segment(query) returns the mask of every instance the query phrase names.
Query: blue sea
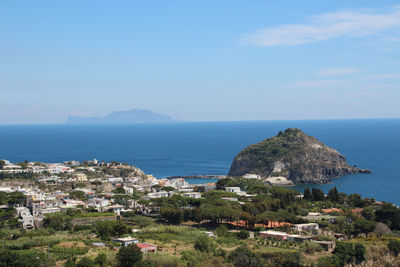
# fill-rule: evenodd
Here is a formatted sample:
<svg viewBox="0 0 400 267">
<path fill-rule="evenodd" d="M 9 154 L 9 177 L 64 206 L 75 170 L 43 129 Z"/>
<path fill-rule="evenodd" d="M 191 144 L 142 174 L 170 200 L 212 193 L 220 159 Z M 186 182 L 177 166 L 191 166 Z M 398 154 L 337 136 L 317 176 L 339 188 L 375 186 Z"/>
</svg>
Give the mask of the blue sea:
<svg viewBox="0 0 400 267">
<path fill-rule="evenodd" d="M 281 130 L 291 127 L 301 128 L 305 133 L 314 136 L 326 144 L 336 149 L 347 157 L 349 164 L 371 169 L 373 174 L 350 175 L 335 179 L 328 185 L 313 185 L 326 191 L 336 185 L 338 190 L 347 193 L 359 193 L 363 196 L 392 202 L 400 206 L 400 119 L 370 119 L 368 120 L 331 120 L 285 121 L 217 122 L 188 122 L 161 124 L 100 125 L 0 125 L 0 157 L 15 162 L 24 161 L 61 162 L 69 160 L 90 160 L 94 158 L 106 161 L 112 160 L 134 164 L 149 174 L 153 174 L 158 178 L 180 175 L 185 176 L 191 175 L 226 174 L 235 155 L 247 146 L 275 135 Z M 210 182 L 214 180 L 187 180 L 192 183 Z M 295 187 L 303 191 L 305 185 Z"/>
</svg>

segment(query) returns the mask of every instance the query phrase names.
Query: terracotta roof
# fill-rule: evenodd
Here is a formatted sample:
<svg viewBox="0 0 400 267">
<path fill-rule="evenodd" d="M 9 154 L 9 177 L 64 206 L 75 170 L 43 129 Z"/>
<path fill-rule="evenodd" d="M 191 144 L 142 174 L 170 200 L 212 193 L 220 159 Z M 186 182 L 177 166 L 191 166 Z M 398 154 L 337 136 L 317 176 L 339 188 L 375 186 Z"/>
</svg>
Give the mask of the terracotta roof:
<svg viewBox="0 0 400 267">
<path fill-rule="evenodd" d="M 335 212 L 342 212 L 342 210 L 336 208 L 333 208 L 329 209 L 322 209 L 321 211 L 326 213 Z"/>
<path fill-rule="evenodd" d="M 137 245 L 136 243 L 137 247 L 141 249 L 144 248 L 153 247 L 157 247 L 155 245 L 146 243 L 137 243 Z"/>
</svg>

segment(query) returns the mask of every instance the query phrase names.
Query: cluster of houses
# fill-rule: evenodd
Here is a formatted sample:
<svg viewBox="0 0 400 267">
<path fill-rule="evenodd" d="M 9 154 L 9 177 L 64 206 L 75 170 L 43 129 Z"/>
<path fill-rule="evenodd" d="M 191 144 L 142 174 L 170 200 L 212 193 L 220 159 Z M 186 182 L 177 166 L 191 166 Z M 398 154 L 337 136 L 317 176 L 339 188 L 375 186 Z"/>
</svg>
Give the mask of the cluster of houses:
<svg viewBox="0 0 400 267">
<path fill-rule="evenodd" d="M 135 199 L 127 199 L 123 206 L 116 203 L 114 196 L 119 194 L 114 190 L 121 187 L 125 193 L 132 194 L 136 191 L 141 192 L 147 192 L 144 198 L 149 200 L 164 197 L 168 197 L 177 193 L 188 198 L 201 198 L 201 193 L 193 191 L 195 185 L 189 185 L 183 178 L 167 179 L 156 179 L 154 176 L 145 174 L 136 167 L 122 164 L 114 165 L 107 163 L 100 163 L 95 159 L 83 165 L 77 161 L 70 161 L 62 163 L 37 163 L 30 162 L 23 168 L 19 165 L 13 164 L 6 160 L 0 171 L 14 173 L 19 171 L 39 173 L 37 180 L 39 183 L 48 185 L 47 189 L 70 182 L 75 182 L 75 184 L 80 184 L 80 187 L 64 191 L 60 190 L 42 190 L 31 185 L 26 187 L 18 186 L 10 186 L 0 187 L 0 191 L 8 193 L 15 192 L 19 192 L 26 196 L 26 200 L 22 204 L 16 205 L 17 215 L 25 229 L 34 229 L 40 227 L 46 214 L 81 208 L 96 210 L 99 212 L 112 212 L 119 216 L 121 212 L 133 211 L 133 209 L 138 209 L 145 213 L 151 213 L 150 209 L 140 204 Z M 87 175 L 88 172 L 96 172 L 105 167 L 113 170 L 124 169 L 128 169 L 132 175 L 125 177 L 118 177 L 111 175 Z M 83 195 L 84 199 L 73 199 L 70 194 L 75 191 L 79 191 Z M 163 187 L 169 187 L 174 190 L 163 191 Z"/>
<path fill-rule="evenodd" d="M 336 243 L 333 241 L 316 241 L 317 235 L 305 235 L 300 233 L 312 233 L 317 234 L 320 226 L 316 223 L 306 223 L 302 224 L 294 224 L 291 229 L 296 233 L 300 234 L 289 234 L 285 232 L 270 230 L 258 232 L 260 237 L 268 238 L 272 238 L 302 243 L 302 242 L 309 241 L 317 243 L 322 246 L 325 250 L 329 251 L 333 251 Z"/>
</svg>

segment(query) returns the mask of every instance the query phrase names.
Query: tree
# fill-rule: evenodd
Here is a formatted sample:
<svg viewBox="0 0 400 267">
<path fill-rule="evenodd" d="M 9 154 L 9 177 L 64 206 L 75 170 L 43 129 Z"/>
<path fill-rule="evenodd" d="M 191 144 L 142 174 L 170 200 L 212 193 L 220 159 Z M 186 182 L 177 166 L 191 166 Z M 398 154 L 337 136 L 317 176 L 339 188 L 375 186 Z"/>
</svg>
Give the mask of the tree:
<svg viewBox="0 0 400 267">
<path fill-rule="evenodd" d="M 223 237 L 228 235 L 228 230 L 226 226 L 222 224 L 220 225 L 216 228 L 216 233 L 218 237 Z"/>
<path fill-rule="evenodd" d="M 354 224 L 354 227 L 357 232 L 359 232 L 364 233 L 367 237 L 368 235 L 368 233 L 373 232 L 376 224 L 376 222 L 368 220 L 362 219 L 358 220 L 356 220 Z"/>
<path fill-rule="evenodd" d="M 201 234 L 203 235 L 198 236 L 195 241 L 194 248 L 202 252 L 206 252 L 208 253 L 213 251 L 214 250 L 214 246 L 211 239 L 207 236 L 205 234 Z"/>
<path fill-rule="evenodd" d="M 357 265 L 358 264 L 359 264 L 366 260 L 366 250 L 365 245 L 364 245 L 360 243 L 356 243 L 354 246 L 354 252 Z"/>
<path fill-rule="evenodd" d="M 118 194 L 125 194 L 126 192 L 126 190 L 121 186 L 117 187 L 114 191 L 113 189 L 113 193 Z"/>
<path fill-rule="evenodd" d="M 313 198 L 311 192 L 312 191 L 308 188 L 304 189 L 304 192 L 303 199 L 308 200 L 312 200 Z"/>
<path fill-rule="evenodd" d="M 333 188 L 332 188 L 328 191 L 327 198 L 332 202 L 338 202 L 340 195 L 336 187 L 336 186 Z"/>
<path fill-rule="evenodd" d="M 130 229 L 127 225 L 120 221 L 98 221 L 95 225 L 95 230 L 97 235 L 103 240 L 107 240 L 112 236 L 119 236 L 130 233 Z"/>
<path fill-rule="evenodd" d="M 84 192 L 80 190 L 75 190 L 71 192 L 70 191 L 69 196 L 73 199 L 83 200 L 87 199 L 85 197 L 85 192 Z"/>
<path fill-rule="evenodd" d="M 12 192 L 8 194 L 8 199 L 7 201 L 9 205 L 15 206 L 19 206 L 26 200 L 26 196 L 20 192 Z"/>
<path fill-rule="evenodd" d="M 373 207 L 370 206 L 365 208 L 361 211 L 361 214 L 365 219 L 370 220 L 374 220 L 375 218 L 375 213 Z"/>
<path fill-rule="evenodd" d="M 389 242 L 387 246 L 390 251 L 397 257 L 400 252 L 400 241 L 396 239 L 392 239 L 390 240 L 389 241 Z"/>
<path fill-rule="evenodd" d="M 6 164 L 4 160 L 0 160 L 0 169 L 4 169 L 3 168 Z"/>
<path fill-rule="evenodd" d="M 348 202 L 351 207 L 355 207 L 362 208 L 364 205 L 364 203 L 362 199 L 360 194 L 350 194 L 348 197 Z"/>
<path fill-rule="evenodd" d="M 341 266 L 343 266 L 347 263 L 350 263 L 355 255 L 354 249 L 352 244 L 347 242 L 338 242 L 336 245 L 336 246 L 333 253 L 336 257 L 337 256 L 340 261 Z"/>
<path fill-rule="evenodd" d="M 95 267 L 95 262 L 93 260 L 88 257 L 85 257 L 81 258 L 79 262 L 78 262 L 76 266 L 79 267 Z"/>
<path fill-rule="evenodd" d="M 71 221 L 70 217 L 60 212 L 56 212 L 58 213 L 54 213 L 46 214 L 46 215 L 43 221 L 43 226 L 47 228 L 51 228 L 58 231 L 67 230 L 71 229 Z"/>
<path fill-rule="evenodd" d="M 143 256 L 141 250 L 136 246 L 138 245 L 134 244 L 127 247 L 121 247 L 118 252 L 116 256 L 118 264 L 119 267 L 130 267 L 137 266 L 137 264 L 141 261 Z"/>
<path fill-rule="evenodd" d="M 162 206 L 164 207 L 161 207 L 161 217 L 168 221 L 170 223 L 175 224 L 179 224 L 182 222 L 183 218 L 183 213 L 181 209 L 166 206 Z"/>
<path fill-rule="evenodd" d="M 312 188 L 312 192 L 313 200 L 316 201 L 323 201 L 325 197 L 323 191 L 317 188 Z"/>
<path fill-rule="evenodd" d="M 228 258 L 228 261 L 232 263 L 236 267 L 259 267 L 263 266 L 263 264 L 262 260 L 259 256 L 254 254 L 247 246 L 241 246 L 232 251 Z"/>
<path fill-rule="evenodd" d="M 95 259 L 95 263 L 101 267 L 106 266 L 107 260 L 107 255 L 103 253 L 99 253 Z"/>
<path fill-rule="evenodd" d="M 162 190 L 168 192 L 174 191 L 176 189 L 174 187 L 170 186 L 169 186 L 162 187 Z"/>
<path fill-rule="evenodd" d="M 241 231 L 236 234 L 239 239 L 245 239 L 249 238 L 249 231 L 243 230 L 239 230 Z"/>
</svg>

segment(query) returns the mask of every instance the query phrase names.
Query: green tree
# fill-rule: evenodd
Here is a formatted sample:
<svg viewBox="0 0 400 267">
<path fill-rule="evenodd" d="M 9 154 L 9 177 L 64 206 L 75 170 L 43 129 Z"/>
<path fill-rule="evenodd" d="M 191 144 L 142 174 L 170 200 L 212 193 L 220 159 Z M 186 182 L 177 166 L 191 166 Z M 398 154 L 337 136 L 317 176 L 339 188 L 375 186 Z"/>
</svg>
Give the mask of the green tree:
<svg viewBox="0 0 400 267">
<path fill-rule="evenodd" d="M 237 238 L 245 240 L 244 239 L 250 238 L 249 237 L 249 231 L 243 230 L 239 230 L 241 231 L 236 234 Z"/>
<path fill-rule="evenodd" d="M 125 194 L 126 192 L 126 191 L 122 186 L 118 186 L 114 191 L 113 189 L 113 193 L 118 194 Z"/>
<path fill-rule="evenodd" d="M 170 207 L 166 206 L 162 206 L 164 207 L 161 207 L 161 217 L 170 223 L 175 224 L 179 224 L 182 222 L 183 218 L 183 212 L 181 209 L 177 208 Z"/>
<path fill-rule="evenodd" d="M 46 214 L 46 215 L 43 221 L 43 226 L 47 228 L 52 228 L 52 229 L 60 231 L 65 230 L 69 230 L 72 226 L 70 217 L 60 212 L 56 212 L 58 213 L 54 213 Z"/>
<path fill-rule="evenodd" d="M 361 214 L 365 219 L 370 220 L 375 220 L 375 213 L 373 207 L 370 206 L 365 208 L 361 211 Z"/>
<path fill-rule="evenodd" d="M 338 202 L 340 195 L 336 187 L 336 186 L 333 188 L 332 188 L 328 191 L 327 198 L 332 202 Z"/>
<path fill-rule="evenodd" d="M 219 237 L 224 237 L 228 235 L 228 230 L 226 226 L 222 224 L 220 225 L 216 228 L 216 235 Z"/>
<path fill-rule="evenodd" d="M 354 246 L 354 252 L 357 265 L 358 264 L 359 264 L 366 260 L 366 249 L 365 245 L 364 245 L 360 243 L 356 243 Z"/>
<path fill-rule="evenodd" d="M 0 160 L 0 169 L 4 169 L 3 168 L 6 164 L 4 160 Z"/>
<path fill-rule="evenodd" d="M 235 267 L 259 267 L 263 266 L 263 262 L 261 258 L 257 255 L 256 255 L 246 246 L 241 246 L 232 251 L 228 258 L 228 261 L 232 263 Z"/>
<path fill-rule="evenodd" d="M 26 200 L 26 196 L 20 192 L 12 192 L 8 194 L 8 201 L 7 199 L 8 204 L 14 206 L 18 206 L 22 205 L 25 200 Z"/>
<path fill-rule="evenodd" d="M 214 251 L 214 245 L 211 239 L 207 236 L 203 234 L 199 236 L 198 236 L 195 241 L 194 248 L 199 251 L 204 252 L 210 253 L 210 252 Z"/>
<path fill-rule="evenodd" d="M 94 267 L 96 266 L 94 261 L 88 257 L 85 257 L 81 258 L 77 264 L 77 267 Z"/>
<path fill-rule="evenodd" d="M 95 259 L 95 263 L 101 267 L 102 267 L 106 266 L 107 260 L 107 255 L 103 253 L 99 253 Z"/>
<path fill-rule="evenodd" d="M 352 243 L 344 242 L 338 242 L 334 250 L 333 254 L 338 257 L 341 266 L 343 266 L 347 263 L 350 263 L 355 255 L 355 254 Z"/>
<path fill-rule="evenodd" d="M 86 193 L 80 190 L 75 190 L 69 193 L 70 198 L 75 199 L 81 200 L 85 200 L 86 199 L 85 194 Z"/>
<path fill-rule="evenodd" d="M 373 232 L 376 224 L 376 222 L 368 220 L 362 219 L 358 220 L 356 220 L 354 224 L 354 229 L 356 230 L 356 234 L 358 232 L 364 233 L 367 237 L 370 232 Z"/>
<path fill-rule="evenodd" d="M 116 256 L 118 264 L 119 267 L 130 267 L 139 266 L 136 264 L 140 263 L 143 257 L 142 253 L 138 247 L 134 244 L 127 247 L 121 247 L 118 252 Z"/>
<path fill-rule="evenodd" d="M 307 189 L 304 189 L 303 199 L 308 200 L 313 200 L 312 193 L 311 195 L 311 190 L 309 188 L 305 188 Z"/>
<path fill-rule="evenodd" d="M 316 201 L 323 201 L 325 198 L 323 191 L 317 188 L 312 188 L 312 192 L 313 200 Z"/>
</svg>

